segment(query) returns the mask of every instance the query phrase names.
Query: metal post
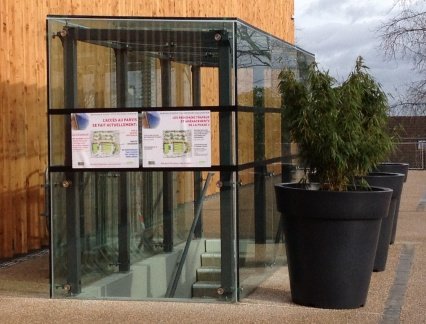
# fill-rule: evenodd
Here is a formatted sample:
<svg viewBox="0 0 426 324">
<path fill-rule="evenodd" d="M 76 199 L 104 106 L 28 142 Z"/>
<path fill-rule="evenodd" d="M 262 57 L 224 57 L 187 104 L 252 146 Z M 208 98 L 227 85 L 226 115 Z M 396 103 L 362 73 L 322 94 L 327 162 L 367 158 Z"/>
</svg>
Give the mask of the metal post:
<svg viewBox="0 0 426 324">
<path fill-rule="evenodd" d="M 254 173 L 254 208 L 255 240 L 256 244 L 266 244 L 266 165 L 264 164 L 265 156 L 265 123 L 264 100 L 264 67 L 254 67 L 253 75 L 254 87 L 253 95 L 254 111 L 254 158 L 255 162 Z"/>
<path fill-rule="evenodd" d="M 173 172 L 169 171 L 164 171 L 163 174 L 163 248 L 164 252 L 171 252 L 173 249 L 173 202 L 174 198 L 173 189 Z M 160 59 L 161 71 L 161 79 L 162 101 L 162 107 L 171 107 L 171 61 L 168 59 Z"/>
<path fill-rule="evenodd" d="M 221 250 L 221 286 L 224 298 L 232 298 L 235 291 L 236 281 L 235 257 L 236 255 L 235 241 L 234 210 L 235 206 L 234 187 L 234 173 L 231 171 L 221 171 L 220 175 L 220 179 L 222 186 L 220 190 L 220 206 Z M 232 105 L 232 87 L 231 80 L 232 66 L 231 47 L 226 35 L 222 34 L 220 38 L 217 34 L 217 38 L 219 47 L 219 106 L 226 107 Z M 229 166 L 233 165 L 233 141 L 232 136 L 233 132 L 232 121 L 232 112 L 228 111 L 220 111 L 219 116 L 220 166 Z"/>
<path fill-rule="evenodd" d="M 192 66 L 192 96 L 193 106 L 201 106 L 201 70 L 200 66 Z M 194 173 L 194 202 L 199 200 L 202 189 L 202 172 L 196 171 Z M 202 211 L 200 211 L 199 219 L 196 225 L 194 233 L 195 238 L 201 238 L 203 232 Z M 196 211 L 194 208 L 194 217 L 196 217 Z"/>
<path fill-rule="evenodd" d="M 67 239 L 67 265 L 68 269 L 67 278 L 67 283 L 69 286 L 69 293 L 74 294 L 79 294 L 81 291 L 81 248 L 80 225 L 80 212 L 81 208 L 80 201 L 79 189 L 81 185 L 81 173 L 75 173 L 73 177 L 73 181 L 68 182 L 64 180 L 63 186 L 67 191 L 66 197 L 67 201 L 66 203 L 67 207 L 67 227 L 66 231 Z"/>
<path fill-rule="evenodd" d="M 128 76 L 127 78 L 128 70 L 128 54 L 126 49 L 115 49 L 116 63 L 116 81 L 117 103 L 117 108 L 125 108 L 126 106 L 128 87 Z"/>
<path fill-rule="evenodd" d="M 130 226 L 128 214 L 128 197 L 127 174 L 124 172 L 120 172 L 119 185 L 120 189 L 119 206 L 118 233 L 118 266 L 120 272 L 125 272 L 130 270 L 130 239 L 129 226 Z"/>
<path fill-rule="evenodd" d="M 81 291 L 81 249 L 80 226 L 80 210 L 81 210 L 79 190 L 80 186 L 80 173 L 65 172 L 65 179 L 62 184 L 66 191 L 66 199 L 67 253 L 67 284 L 69 288 L 69 293 L 78 295 Z M 61 38 L 63 46 L 64 72 L 64 108 L 71 109 L 77 107 L 77 43 L 73 36 L 73 28 L 65 29 Z M 71 118 L 66 118 L 65 123 L 65 166 L 72 166 L 71 130 Z"/>
<path fill-rule="evenodd" d="M 130 270 L 130 241 L 129 226 L 128 203 L 128 195 L 127 172 L 120 172 L 119 184 L 120 190 L 120 197 L 118 197 L 119 210 L 118 229 L 118 264 L 120 272 L 125 272 Z M 128 59 L 127 50 L 115 50 L 116 62 L 116 81 L 117 103 L 117 107 L 122 108 L 126 107 L 127 91 Z"/>
<path fill-rule="evenodd" d="M 153 202 L 153 198 L 157 195 L 153 192 L 154 188 L 153 173 L 151 172 L 144 172 L 143 175 L 143 194 L 142 192 L 143 208 L 142 206 L 143 212 L 144 224 L 146 228 L 152 228 L 153 224 L 153 217 L 154 213 Z M 152 100 L 151 87 L 152 83 L 151 78 L 151 70 L 152 66 L 150 57 L 144 57 L 142 64 L 142 72 L 141 76 L 142 80 L 142 107 L 149 107 L 152 105 L 151 100 Z M 142 141 L 142 138 L 139 139 Z"/>
</svg>

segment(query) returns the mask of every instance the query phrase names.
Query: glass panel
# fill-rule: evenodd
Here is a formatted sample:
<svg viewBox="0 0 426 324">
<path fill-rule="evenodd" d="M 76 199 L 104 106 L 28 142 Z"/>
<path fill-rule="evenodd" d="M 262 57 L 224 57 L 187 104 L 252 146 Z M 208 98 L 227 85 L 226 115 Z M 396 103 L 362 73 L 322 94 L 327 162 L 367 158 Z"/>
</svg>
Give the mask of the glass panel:
<svg viewBox="0 0 426 324">
<path fill-rule="evenodd" d="M 254 161 L 254 117 L 253 113 L 245 112 L 239 112 L 238 115 L 238 163 L 241 164 L 249 163 Z M 239 176 L 244 178 L 242 175 Z"/>
<path fill-rule="evenodd" d="M 54 166 L 65 165 L 66 157 L 65 158 L 66 152 L 66 134 L 72 132 L 69 127 L 67 132 L 67 124 L 70 128 L 70 116 L 68 115 L 49 115 L 50 139 L 49 144 L 50 148 L 50 158 L 49 165 Z"/>
<path fill-rule="evenodd" d="M 134 299 L 167 297 L 179 259 L 184 249 L 190 230 L 193 225 L 194 215 L 201 198 L 194 202 L 194 172 L 173 172 L 173 202 L 172 219 L 173 247 L 171 251 L 166 251 L 165 240 L 168 223 L 164 211 L 164 201 L 168 199 L 164 190 L 164 172 L 89 172 L 69 174 L 53 172 L 51 176 L 52 189 L 52 223 L 53 297 L 99 298 L 127 298 Z M 191 241 L 180 279 L 172 297 L 179 298 L 192 298 L 193 285 L 197 280 L 197 270 L 202 267 L 202 254 L 206 255 L 206 246 L 220 246 L 219 197 L 216 193 L 215 184 L 210 182 L 202 210 L 202 227 L 196 238 Z M 122 271 L 122 246 L 128 241 L 129 268 Z M 71 294 L 73 274 L 77 276 L 81 283 L 81 291 L 75 294 Z M 127 218 L 124 233 L 122 226 L 123 201 L 126 201 Z M 77 235 L 73 238 L 69 226 L 73 223 L 76 228 Z M 76 256 L 81 256 L 79 261 L 69 259 Z M 77 218 L 77 222 L 70 222 L 70 218 Z M 213 266 L 220 271 L 220 263 Z M 78 210 L 69 212 L 75 205 Z M 204 236 L 210 240 L 208 245 Z"/>
<path fill-rule="evenodd" d="M 251 107 L 254 105 L 253 78 L 253 68 L 242 68 L 237 69 L 238 77 L 238 98 L 237 98 L 239 106 L 247 106 Z"/>
<path fill-rule="evenodd" d="M 244 24 L 238 21 L 237 26 L 236 54 L 237 60 L 237 97 L 239 106 L 256 106 L 256 103 L 252 101 L 252 97 L 251 93 L 259 92 L 262 88 L 262 106 L 269 108 L 279 108 L 281 105 L 281 96 L 278 89 L 279 80 L 278 76 L 282 69 L 287 68 L 292 70 L 301 77 L 306 74 L 307 68 L 314 60 L 314 56 L 292 45 Z"/>
<path fill-rule="evenodd" d="M 49 94 L 49 108 L 55 108 L 64 107 L 64 94 L 63 96 L 64 88 L 64 57 L 63 46 L 61 41 L 59 37 L 55 36 L 56 37 L 51 36 L 62 30 L 63 26 L 62 22 L 51 20 L 48 24 L 48 30 L 47 35 L 51 35 L 47 37 L 48 47 L 48 54 L 49 88 L 48 90 Z"/>
<path fill-rule="evenodd" d="M 291 45 L 242 23 L 237 23 L 236 43 L 237 71 L 238 132 L 238 165 L 245 167 L 253 163 L 253 168 L 241 170 L 238 175 L 240 185 L 238 195 L 239 272 L 240 298 L 247 295 L 261 283 L 274 269 L 273 265 L 282 265 L 285 261 L 285 255 L 279 223 L 280 216 L 276 209 L 274 185 L 296 175 L 292 154 L 293 150 L 281 131 L 281 96 L 279 90 L 279 74 L 283 68 L 291 68 L 298 76 L 303 78 L 306 68 L 313 60 L 313 56 Z"/>
<path fill-rule="evenodd" d="M 116 94 L 116 62 L 114 52 L 111 48 L 96 45 L 83 42 L 77 42 L 77 107 L 82 108 L 99 108 L 116 107 L 117 103 Z"/>
<path fill-rule="evenodd" d="M 239 218 L 239 233 L 240 245 L 242 240 L 254 240 L 255 233 L 254 216 L 254 204 L 255 202 L 253 198 L 254 194 L 254 188 L 253 184 L 254 180 L 254 169 L 249 169 L 239 172 L 239 176 L 240 184 L 238 192 Z"/>
<path fill-rule="evenodd" d="M 265 107 L 270 108 L 281 108 L 281 96 L 279 92 L 279 81 L 278 76 L 281 70 L 277 69 L 269 68 L 265 70 L 265 84 L 264 99 L 264 103 Z"/>
<path fill-rule="evenodd" d="M 205 298 L 223 299 L 216 290 L 221 286 L 221 215 L 235 224 L 235 174 L 231 172 L 224 178 L 217 171 L 206 188 L 203 208 L 197 208 L 202 201 L 201 192 L 208 177 L 207 172 L 193 171 L 152 171 L 145 169 L 129 172 L 124 169 L 120 172 L 98 169 L 95 173 L 71 169 L 70 129 L 72 125 L 69 110 L 59 116 L 57 111 L 50 115 L 50 167 L 64 167 L 70 170 L 66 173 L 51 171 L 52 187 L 52 293 L 54 297 L 98 298 Z M 220 82 L 229 82 L 229 96 L 232 102 L 234 82 L 231 63 L 229 76 L 222 74 L 220 81 L 219 62 L 232 62 L 233 29 L 234 21 L 167 21 L 153 20 L 69 18 L 49 18 L 49 109 L 69 108 L 92 109 L 205 106 L 218 106 Z M 234 114 L 229 114 L 231 122 L 229 129 L 220 129 L 219 112 L 211 112 L 212 164 L 220 165 L 221 140 L 226 139 L 231 146 L 225 150 L 229 156 L 224 160 L 235 161 L 235 125 Z M 231 51 L 221 58 L 215 37 L 218 32 L 229 41 Z M 235 231 L 232 227 L 226 239 L 229 247 L 235 242 Z M 209 287 L 196 285 L 207 276 L 213 281 Z M 176 266 L 185 250 L 187 254 L 181 270 Z M 232 291 L 236 291 L 235 279 L 227 275 L 225 279 L 231 279 Z M 226 296 L 226 300 L 231 301 L 236 299 L 236 293 Z M 194 219 L 199 214 L 202 221 L 195 227 Z M 226 273 L 236 273 L 232 267 Z M 187 238 L 190 243 L 186 249 Z"/>
<path fill-rule="evenodd" d="M 276 211 L 276 207 L 274 189 L 274 184 L 281 182 L 280 176 L 275 176 L 272 173 L 264 178 L 265 212 L 261 214 L 255 209 L 259 207 L 259 202 L 253 199 L 259 191 L 253 182 L 250 184 L 244 184 L 240 187 L 238 195 L 239 201 L 239 272 L 240 298 L 247 296 L 264 280 L 276 270 L 275 266 L 281 266 L 285 264 L 285 254 L 282 237 L 278 227 L 280 214 Z M 254 169 L 249 169 L 238 174 L 243 177 L 254 177 Z"/>
<path fill-rule="evenodd" d="M 61 173 L 52 174 L 51 172 L 50 176 L 51 192 L 50 196 L 51 200 L 51 242 L 52 266 L 51 277 L 52 283 L 51 281 L 52 290 L 55 295 L 60 292 L 58 289 L 67 283 L 67 242 L 65 232 L 66 234 L 66 226 L 64 216 L 58 216 L 60 215 L 64 215 L 67 207 L 66 204 L 66 191 L 61 189 L 62 184 L 66 177 Z M 64 294 L 68 293 L 64 288 L 63 293 Z"/>
<path fill-rule="evenodd" d="M 65 108 L 64 91 L 64 79 L 74 78 L 76 88 L 74 108 L 105 108 L 124 107 L 117 103 L 117 84 L 124 87 L 125 107 L 193 106 L 193 67 L 203 67 L 200 78 L 204 85 L 201 90 L 202 97 L 196 105 L 218 105 L 218 82 L 219 48 L 215 39 L 215 31 L 220 31 L 233 45 L 233 21 L 174 21 L 133 19 L 90 19 L 65 17 L 60 19 L 48 18 L 49 71 L 50 77 L 49 108 Z M 170 99 L 167 104 L 163 103 L 164 90 L 162 84 L 161 62 L 170 62 Z M 64 40 L 73 40 L 76 53 L 63 47 Z M 126 71 L 124 80 L 117 80 L 118 74 L 117 66 Z M 65 68 L 70 66 L 72 59 L 77 63 L 74 70 Z M 117 56 L 124 52 L 123 61 L 117 62 Z"/>
<path fill-rule="evenodd" d="M 265 113 L 265 158 L 268 159 L 279 158 L 282 156 L 281 147 L 281 141 L 282 143 L 281 134 L 281 115 L 277 108 L 277 113 L 269 112 Z"/>
</svg>

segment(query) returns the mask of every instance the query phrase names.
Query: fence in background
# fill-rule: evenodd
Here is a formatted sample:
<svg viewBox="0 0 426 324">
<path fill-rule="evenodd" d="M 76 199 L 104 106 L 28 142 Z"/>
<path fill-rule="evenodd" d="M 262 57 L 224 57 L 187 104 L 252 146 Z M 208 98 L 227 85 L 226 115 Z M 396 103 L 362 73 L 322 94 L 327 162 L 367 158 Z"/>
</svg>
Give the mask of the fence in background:
<svg viewBox="0 0 426 324">
<path fill-rule="evenodd" d="M 393 162 L 402 162 L 409 163 L 409 168 L 411 169 L 422 170 L 426 169 L 425 165 L 426 151 L 426 138 L 424 139 L 404 139 L 396 145 L 396 149 L 390 160 Z"/>
</svg>

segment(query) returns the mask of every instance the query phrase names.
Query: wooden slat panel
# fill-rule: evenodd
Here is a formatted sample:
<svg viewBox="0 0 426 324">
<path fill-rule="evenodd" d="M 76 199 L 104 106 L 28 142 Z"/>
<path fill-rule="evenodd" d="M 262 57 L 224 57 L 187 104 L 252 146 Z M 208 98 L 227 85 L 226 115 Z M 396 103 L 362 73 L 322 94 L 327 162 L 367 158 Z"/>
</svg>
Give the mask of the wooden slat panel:
<svg viewBox="0 0 426 324">
<path fill-rule="evenodd" d="M 15 86 L 11 77 L 10 59 L 12 27 L 12 12 L 9 8 L 9 3 L 1 1 L 2 18 L 1 25 L 2 34 L 1 45 L 2 43 L 3 56 L 0 69 L 2 77 L 1 83 L 3 90 L 1 99 L 2 133 L 3 158 L 4 164 L 0 172 L 3 173 L 2 189 L 3 207 L 1 211 L 3 222 L 2 245 L 2 257 L 12 257 L 15 251 L 13 242 L 15 233 L 14 226 L 15 216 L 12 207 L 13 205 L 11 200 L 15 193 L 11 185 L 12 181 L 10 170 L 13 163 L 11 153 L 12 152 L 11 145 L 12 144 L 10 127 L 11 123 L 11 117 L 13 110 L 10 109 L 10 95 L 13 95 L 12 90 Z"/>
<path fill-rule="evenodd" d="M 38 184 L 41 190 L 39 195 L 38 202 L 40 212 L 46 212 L 44 189 L 41 184 L 44 184 L 44 174 L 47 164 L 47 155 L 48 151 L 47 138 L 47 119 L 46 115 L 47 107 L 47 70 L 46 47 L 46 23 L 42 21 L 39 21 L 39 17 L 45 17 L 47 14 L 47 8 L 45 2 L 36 7 L 37 24 L 35 27 L 35 37 L 36 41 L 35 50 L 36 55 L 35 59 L 36 69 L 36 74 L 34 78 L 36 90 L 36 96 L 34 99 L 32 107 L 36 106 L 39 116 L 38 122 L 36 126 L 38 129 L 38 136 L 37 136 L 39 163 L 37 167 L 38 171 L 41 172 L 40 179 Z M 40 219 L 40 237 L 42 246 L 47 246 L 49 242 L 48 228 L 45 216 Z"/>
<path fill-rule="evenodd" d="M 9 9 L 12 14 L 14 35 L 11 42 L 11 58 L 10 64 L 13 81 L 12 93 L 9 99 L 10 108 L 15 107 L 11 113 L 11 120 L 10 131 L 13 150 L 9 153 L 13 160 L 10 170 L 10 174 L 13 178 L 12 190 L 16 193 L 12 199 L 15 222 L 15 236 L 14 240 L 15 248 L 15 253 L 21 254 L 28 252 L 27 239 L 27 234 L 26 193 L 25 193 L 27 169 L 25 164 L 26 152 L 26 140 L 27 134 L 25 110 L 25 64 L 26 38 L 24 26 L 23 13 L 26 8 L 22 8 L 23 4 L 16 2 L 12 2 Z"/>
<path fill-rule="evenodd" d="M 3 118 L 0 118 L 0 258 L 7 255 L 8 246 L 7 245 L 7 223 L 10 217 L 7 217 L 5 212 L 8 208 L 6 198 L 8 190 L 6 182 L 7 180 L 7 176 L 4 171 L 6 167 L 6 141 L 7 137 L 6 128 L 7 126 L 6 121 L 6 113 L 4 110 L 6 106 L 6 70 L 5 63 L 7 59 L 6 48 L 7 31 L 6 18 L 7 12 L 5 2 L 1 0 L 0 5 L 0 45 L 1 43 L 0 49 L 0 114 Z"/>
<path fill-rule="evenodd" d="M 25 44 L 22 44 L 24 57 L 24 78 L 25 82 L 24 87 L 25 125 L 27 131 L 26 136 L 26 149 L 24 162 L 26 167 L 25 191 L 27 227 L 27 250 L 33 250 L 40 249 L 41 243 L 40 223 L 41 213 L 39 202 L 39 198 L 42 193 L 40 183 L 40 157 L 38 152 L 40 151 L 39 135 L 40 133 L 39 129 L 40 118 L 45 118 L 43 107 L 33 104 L 35 98 L 37 98 L 37 88 L 36 84 L 37 66 L 35 60 L 37 56 L 37 28 L 31 28 L 30 21 L 30 17 L 35 17 L 37 14 L 37 7 L 30 5 L 30 2 L 25 2 L 25 9 L 22 13 L 24 26 L 23 32 L 25 37 Z"/>
</svg>

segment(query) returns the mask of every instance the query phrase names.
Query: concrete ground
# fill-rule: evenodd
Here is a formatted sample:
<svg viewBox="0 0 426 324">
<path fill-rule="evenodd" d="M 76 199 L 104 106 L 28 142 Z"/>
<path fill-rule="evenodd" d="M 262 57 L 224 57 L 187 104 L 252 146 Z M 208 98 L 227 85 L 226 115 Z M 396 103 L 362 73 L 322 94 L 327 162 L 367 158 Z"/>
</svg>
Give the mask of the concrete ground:
<svg viewBox="0 0 426 324">
<path fill-rule="evenodd" d="M 426 171 L 415 171 L 411 170 L 402 195 L 396 240 L 390 247 L 386 271 L 373 273 L 366 305 L 355 310 L 329 310 L 298 306 L 291 302 L 287 267 L 281 267 L 252 294 L 237 304 L 177 302 L 65 300 L 53 300 L 48 298 L 48 261 L 46 253 L 32 257 L 27 260 L 0 269 L 0 323 L 152 323 L 315 323 L 426 323 L 426 204 L 421 203 L 426 191 Z"/>
</svg>

